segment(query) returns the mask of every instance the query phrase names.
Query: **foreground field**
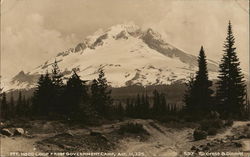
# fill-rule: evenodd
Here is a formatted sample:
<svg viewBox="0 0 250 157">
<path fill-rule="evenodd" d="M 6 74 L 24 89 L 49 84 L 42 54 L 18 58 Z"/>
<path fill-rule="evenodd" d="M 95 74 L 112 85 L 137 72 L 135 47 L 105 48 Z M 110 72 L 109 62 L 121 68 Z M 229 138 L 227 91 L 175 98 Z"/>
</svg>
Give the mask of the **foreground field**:
<svg viewBox="0 0 250 157">
<path fill-rule="evenodd" d="M 231 152 L 231 156 L 241 156 L 236 152 L 250 151 L 250 140 L 247 134 L 250 130 L 250 122 L 244 122 L 238 121 L 234 122 L 233 126 L 225 129 L 214 136 L 210 136 L 206 139 L 197 141 L 193 141 L 193 132 L 195 125 L 191 125 L 187 126 L 178 124 L 165 124 L 152 120 L 130 119 L 119 122 L 113 122 L 98 126 L 89 126 L 71 125 L 56 121 L 31 121 L 27 123 L 23 123 L 9 125 L 9 131 L 13 130 L 14 127 L 22 128 L 26 131 L 22 135 L 16 136 L 9 136 L 1 135 L 1 156 L 21 156 L 32 156 L 36 153 L 44 153 L 39 155 L 44 156 L 48 155 L 53 156 L 67 156 L 62 153 L 65 152 L 69 152 L 73 153 L 68 156 L 77 156 L 76 152 L 86 153 L 82 156 L 92 155 L 87 153 L 93 152 L 98 153 L 102 153 L 101 155 L 110 156 L 118 155 L 123 156 L 189 156 L 202 156 L 202 153 L 224 152 L 227 153 Z M 141 124 L 146 133 L 119 133 L 120 126 L 127 124 L 127 122 Z M 101 156 L 98 154 L 92 154 L 93 156 Z"/>
</svg>

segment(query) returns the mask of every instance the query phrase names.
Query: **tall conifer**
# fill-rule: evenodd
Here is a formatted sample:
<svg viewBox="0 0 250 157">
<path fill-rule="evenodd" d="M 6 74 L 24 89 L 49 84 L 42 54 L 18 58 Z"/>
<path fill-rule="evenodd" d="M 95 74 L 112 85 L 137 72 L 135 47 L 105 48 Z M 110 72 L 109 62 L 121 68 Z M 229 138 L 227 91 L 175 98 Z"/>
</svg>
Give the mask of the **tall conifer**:
<svg viewBox="0 0 250 157">
<path fill-rule="evenodd" d="M 226 40 L 224 44 L 224 54 L 221 60 L 221 63 L 219 67 L 219 74 L 218 78 L 219 80 L 217 84 L 217 91 L 216 95 L 218 106 L 217 106 L 220 113 L 227 117 L 231 116 L 237 118 L 241 117 L 244 109 L 244 105 L 245 89 L 246 86 L 244 81 L 244 77 L 241 71 L 240 64 L 240 62 L 236 54 L 235 39 L 233 35 L 231 22 L 229 21 Z"/>
</svg>

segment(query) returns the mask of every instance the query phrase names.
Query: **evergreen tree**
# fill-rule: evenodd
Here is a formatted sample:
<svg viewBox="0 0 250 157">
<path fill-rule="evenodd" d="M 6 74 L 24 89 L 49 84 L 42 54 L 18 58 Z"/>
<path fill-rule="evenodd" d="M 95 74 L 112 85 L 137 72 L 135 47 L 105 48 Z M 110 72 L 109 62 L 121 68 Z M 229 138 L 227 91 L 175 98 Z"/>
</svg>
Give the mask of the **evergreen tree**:
<svg viewBox="0 0 250 157">
<path fill-rule="evenodd" d="M 117 106 L 116 112 L 119 118 L 123 118 L 124 116 L 124 109 L 121 102 L 119 102 L 119 104 Z"/>
<path fill-rule="evenodd" d="M 4 119 L 8 118 L 8 113 L 9 115 L 8 110 L 8 106 L 6 98 L 6 94 L 4 91 L 2 94 L 1 105 L 0 103 L 1 107 L 1 117 Z"/>
<path fill-rule="evenodd" d="M 189 88 L 188 95 L 186 95 L 185 100 L 186 106 L 188 110 L 189 108 L 189 112 L 191 112 L 198 116 L 200 115 L 200 116 L 204 114 L 204 113 L 208 113 L 212 108 L 212 96 L 211 96 L 213 92 L 210 88 L 212 86 L 212 82 L 208 79 L 208 75 L 206 58 L 205 53 L 203 49 L 203 47 L 201 47 L 201 48 L 198 59 L 198 70 L 196 73 L 195 79 L 191 80 L 191 81 L 188 88 Z"/>
<path fill-rule="evenodd" d="M 166 107 L 166 113 L 169 114 L 171 113 L 171 108 L 170 104 L 167 104 Z"/>
<path fill-rule="evenodd" d="M 52 85 L 51 92 L 52 90 L 51 95 L 52 99 L 51 100 L 51 111 L 54 113 L 62 113 L 63 111 L 62 105 L 63 103 L 62 95 L 64 90 L 63 77 L 63 76 L 60 70 L 56 60 L 52 66 L 53 67 L 51 77 Z"/>
<path fill-rule="evenodd" d="M 48 115 L 49 112 L 51 112 L 53 95 L 52 85 L 52 81 L 47 71 L 44 77 L 44 75 L 41 75 L 39 79 L 37 84 L 38 84 L 36 89 L 33 94 L 33 104 L 32 108 L 33 112 L 37 115 Z"/>
<path fill-rule="evenodd" d="M 28 98 L 27 100 L 26 98 L 26 105 L 25 105 L 27 109 L 26 110 L 26 116 L 29 117 L 31 116 L 32 112 L 31 99 L 32 98 Z"/>
<path fill-rule="evenodd" d="M 166 110 L 167 112 L 166 105 L 166 97 L 164 93 L 161 93 L 160 96 L 160 107 L 159 105 L 160 109 L 160 115 L 166 114 L 167 113 Z"/>
<path fill-rule="evenodd" d="M 142 97 L 142 101 L 141 112 L 141 118 L 147 118 L 149 115 L 149 99 L 147 93 L 145 96 L 143 93 Z"/>
<path fill-rule="evenodd" d="M 194 103 L 194 97 L 192 96 L 194 85 L 194 80 L 195 80 L 193 76 L 190 76 L 190 78 L 186 84 L 186 88 L 187 86 L 184 96 L 184 100 L 185 106 L 184 108 L 185 112 L 190 113 L 195 110 L 195 107 L 193 101 Z M 171 110 L 171 109 L 170 105 L 167 106 L 169 106 L 168 108 L 170 112 Z"/>
<path fill-rule="evenodd" d="M 126 116 L 131 117 L 133 116 L 133 109 L 134 111 L 133 105 L 133 101 L 128 98 L 126 102 Z"/>
<path fill-rule="evenodd" d="M 16 112 L 18 116 L 23 116 L 24 112 L 23 114 L 24 107 L 23 100 L 22 92 L 20 91 L 19 91 L 17 103 L 16 110 Z"/>
<path fill-rule="evenodd" d="M 131 117 L 136 118 L 137 116 L 136 107 L 137 109 L 136 104 L 136 99 L 132 99 L 130 103 L 131 109 Z"/>
<path fill-rule="evenodd" d="M 160 100 L 161 102 L 160 97 L 160 95 L 158 91 L 156 90 L 154 90 L 153 93 L 153 107 L 152 108 L 154 117 L 155 116 L 159 116 L 161 111 L 160 112 L 161 107 L 160 104 L 161 106 Z"/>
<path fill-rule="evenodd" d="M 219 80 L 217 83 L 217 91 L 216 95 L 218 106 L 218 111 L 223 115 L 227 117 L 231 116 L 235 118 L 238 118 L 242 116 L 244 105 L 245 88 L 246 86 L 244 81 L 244 77 L 241 71 L 240 64 L 239 60 L 236 53 L 236 47 L 234 46 L 235 42 L 235 39 L 233 35 L 231 22 L 229 21 L 228 29 L 227 34 L 226 40 L 224 44 L 224 54 L 221 60 L 221 64 L 219 66 L 219 74 L 218 78 Z"/>
<path fill-rule="evenodd" d="M 102 107 L 101 96 L 100 94 L 98 81 L 95 79 L 92 81 L 91 90 L 91 103 L 93 107 L 98 113 L 101 112 L 102 109 L 99 107 Z"/>
<path fill-rule="evenodd" d="M 73 113 L 79 111 L 80 107 L 80 105 L 87 104 L 88 98 L 87 90 L 86 81 L 81 80 L 80 78 L 75 71 L 73 71 L 73 75 L 68 79 L 65 89 L 64 96 L 64 105 L 63 107 L 64 111 L 62 112 L 67 113 Z"/>
<path fill-rule="evenodd" d="M 63 76 L 60 70 L 56 60 L 55 61 L 52 65 L 53 69 L 52 70 L 52 74 L 51 74 L 53 86 L 57 87 L 58 88 L 64 87 L 63 86 Z"/>
<path fill-rule="evenodd" d="M 199 68 L 196 74 L 194 85 L 193 93 L 194 99 L 194 105 L 196 106 L 197 112 L 203 113 L 205 112 L 209 112 L 212 108 L 212 98 L 211 96 L 213 92 L 210 88 L 212 85 L 212 81 L 209 80 L 208 77 L 207 65 L 205 53 L 203 49 L 203 47 L 201 47 L 201 48 L 198 59 L 198 68 Z"/>
<path fill-rule="evenodd" d="M 110 107 L 111 106 L 113 101 L 111 97 L 111 90 L 108 89 L 108 85 L 107 81 L 105 77 L 105 75 L 102 69 L 100 69 L 99 72 L 99 76 L 97 80 L 95 79 L 93 80 L 91 88 L 92 95 L 91 100 L 92 104 L 98 113 L 99 115 L 103 116 L 107 116 L 109 111 Z"/>
<path fill-rule="evenodd" d="M 23 105 L 22 110 L 22 116 L 27 117 L 28 108 L 26 98 L 24 94 L 21 101 L 22 101 L 22 107 Z"/>
<path fill-rule="evenodd" d="M 141 105 L 142 107 L 141 103 L 141 101 L 142 103 L 141 98 L 139 94 L 137 94 L 136 102 L 134 106 L 134 113 L 137 118 L 141 117 L 141 108 L 142 110 Z"/>
<path fill-rule="evenodd" d="M 10 114 L 13 118 L 15 115 L 15 104 L 13 94 L 13 92 L 11 92 L 10 101 L 9 108 L 10 110 Z"/>
<path fill-rule="evenodd" d="M 148 117 L 150 113 L 149 114 L 150 108 L 149 98 L 146 92 L 145 101 L 145 111 L 146 117 Z"/>
</svg>

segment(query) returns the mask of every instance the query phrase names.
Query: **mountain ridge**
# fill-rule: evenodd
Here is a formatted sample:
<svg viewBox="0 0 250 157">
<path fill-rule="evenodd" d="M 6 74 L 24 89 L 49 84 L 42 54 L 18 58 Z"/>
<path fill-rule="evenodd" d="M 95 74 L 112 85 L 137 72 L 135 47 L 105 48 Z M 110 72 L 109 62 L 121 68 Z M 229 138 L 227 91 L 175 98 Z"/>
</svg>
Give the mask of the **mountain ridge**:
<svg viewBox="0 0 250 157">
<path fill-rule="evenodd" d="M 57 61 L 59 66 L 67 78 L 73 69 L 77 70 L 82 79 L 91 80 L 97 77 L 98 71 L 100 68 L 104 70 L 111 86 L 118 87 L 126 86 L 136 84 L 142 85 L 165 84 L 170 84 L 175 81 L 181 80 L 184 81 L 192 74 L 194 74 L 197 67 L 197 57 L 182 51 L 163 40 L 160 34 L 150 28 L 143 30 L 139 27 L 135 25 L 115 25 L 104 31 L 100 31 L 95 33 L 91 36 L 86 37 L 83 41 L 79 43 L 74 47 L 62 52 L 57 53 L 57 55 L 51 59 L 46 61 L 33 70 L 32 70 L 27 73 L 22 72 L 22 78 L 16 76 L 11 80 L 7 89 L 25 88 L 29 88 L 36 85 L 36 81 L 40 74 L 43 74 L 47 71 L 51 71 L 51 66 L 55 60 Z M 215 61 L 208 60 L 208 69 L 212 78 L 214 78 L 217 73 L 218 65 Z M 27 81 L 22 79 L 27 78 Z"/>
</svg>

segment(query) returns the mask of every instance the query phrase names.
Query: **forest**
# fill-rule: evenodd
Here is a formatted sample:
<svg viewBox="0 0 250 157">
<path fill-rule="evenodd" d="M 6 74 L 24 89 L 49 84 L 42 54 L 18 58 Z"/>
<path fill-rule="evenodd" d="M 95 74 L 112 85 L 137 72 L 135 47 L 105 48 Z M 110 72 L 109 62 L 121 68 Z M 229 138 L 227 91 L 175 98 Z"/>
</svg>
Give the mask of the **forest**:
<svg viewBox="0 0 250 157">
<path fill-rule="evenodd" d="M 151 94 L 146 91 L 142 93 L 138 93 L 136 97 L 123 98 L 122 100 L 114 100 L 111 95 L 112 91 L 105 76 L 104 70 L 100 68 L 98 78 L 92 80 L 90 84 L 78 75 L 76 70 L 73 70 L 71 77 L 66 79 L 66 83 L 64 82 L 65 78 L 61 72 L 56 60 L 53 65 L 52 71 L 41 75 L 37 83 L 37 86 L 31 98 L 26 98 L 20 90 L 17 100 L 15 101 L 12 93 L 9 100 L 7 100 L 5 91 L 1 95 L 1 117 L 4 119 L 10 119 L 22 117 L 36 119 L 59 119 L 74 122 L 87 122 L 96 119 L 122 119 L 126 117 L 148 119 L 154 119 L 166 121 L 180 119 L 191 121 L 200 121 L 210 116 L 222 119 L 242 120 L 249 119 L 250 110 L 247 95 L 246 81 L 240 67 L 240 62 L 236 52 L 235 39 L 233 35 L 231 22 L 229 22 L 226 40 L 224 43 L 224 51 L 219 68 L 219 74 L 218 79 L 215 83 L 210 80 L 208 75 L 206 55 L 202 45 L 198 57 L 198 69 L 195 75 L 190 77 L 186 85 L 186 90 L 181 101 L 185 104 L 182 106 L 167 101 L 165 92 L 154 89 Z M 215 90 L 212 86 L 216 86 Z"/>
</svg>

